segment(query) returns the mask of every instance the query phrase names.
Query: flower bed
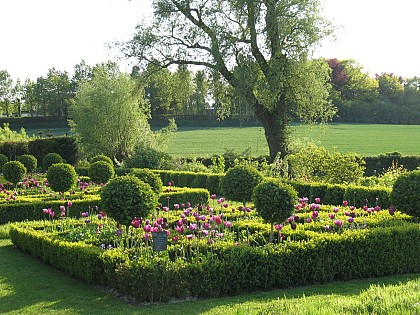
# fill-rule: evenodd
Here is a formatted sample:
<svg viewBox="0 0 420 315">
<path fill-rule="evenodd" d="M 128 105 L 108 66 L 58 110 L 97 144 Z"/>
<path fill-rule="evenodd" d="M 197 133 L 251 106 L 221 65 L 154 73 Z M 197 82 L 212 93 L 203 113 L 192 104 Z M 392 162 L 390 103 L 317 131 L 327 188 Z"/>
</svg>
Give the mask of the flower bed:
<svg viewBox="0 0 420 315">
<path fill-rule="evenodd" d="M 411 217 L 397 212 L 392 208 L 383 210 L 378 206 L 351 207 L 346 203 L 338 207 L 324 206 L 318 203 L 308 204 L 307 199 L 301 199 L 294 215 L 284 222 L 276 224 L 274 241 L 268 243 L 270 228 L 251 208 L 229 206 L 222 198 L 215 199 L 208 205 L 202 204 L 194 208 L 186 204 L 172 205 L 175 210 L 154 212 L 150 218 L 134 218 L 129 227 L 118 225 L 103 212 L 91 213 L 83 212 L 80 219 L 67 218 L 11 224 L 10 235 L 15 245 L 53 265 L 89 282 L 106 284 L 141 301 L 167 301 L 173 298 L 200 297 L 214 297 L 267 289 L 303 285 L 322 282 L 380 276 L 420 271 L 420 227 Z M 153 251 L 153 232 L 165 232 L 168 236 L 167 250 Z"/>
</svg>

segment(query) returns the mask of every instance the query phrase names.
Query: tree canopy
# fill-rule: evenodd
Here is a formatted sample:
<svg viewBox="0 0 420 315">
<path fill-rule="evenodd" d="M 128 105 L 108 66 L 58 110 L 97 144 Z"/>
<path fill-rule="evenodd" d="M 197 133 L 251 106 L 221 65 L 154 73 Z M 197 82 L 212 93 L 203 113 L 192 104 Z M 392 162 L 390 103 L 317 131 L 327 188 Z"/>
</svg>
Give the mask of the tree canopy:
<svg viewBox="0 0 420 315">
<path fill-rule="evenodd" d="M 329 120 L 335 112 L 328 100 L 328 65 L 321 61 L 311 61 L 308 57 L 311 50 L 321 39 L 330 33 L 329 24 L 320 16 L 320 5 L 318 0 L 157 0 L 152 3 L 154 7 L 154 21 L 149 25 L 142 24 L 137 27 L 137 34 L 122 48 L 127 56 L 137 58 L 142 66 L 151 63 L 164 67 L 176 64 L 203 66 L 216 72 L 235 89 L 236 94 L 251 106 L 257 118 L 263 125 L 272 160 L 279 151 L 283 156 L 287 151 L 289 118 L 293 116 L 305 121 Z"/>
<path fill-rule="evenodd" d="M 97 154 L 104 154 L 109 157 L 121 160 L 125 157 L 130 154 L 137 142 L 151 133 L 145 112 L 147 105 L 142 99 L 141 95 L 137 94 L 136 83 L 129 75 L 121 73 L 115 69 L 111 69 L 105 66 L 99 66 L 95 68 L 94 74 L 91 80 L 87 80 L 82 83 L 77 93 L 76 98 L 70 108 L 70 114 L 72 119 L 71 124 L 72 129 L 77 135 L 80 141 L 81 146 L 88 155 L 93 156 Z"/>
</svg>

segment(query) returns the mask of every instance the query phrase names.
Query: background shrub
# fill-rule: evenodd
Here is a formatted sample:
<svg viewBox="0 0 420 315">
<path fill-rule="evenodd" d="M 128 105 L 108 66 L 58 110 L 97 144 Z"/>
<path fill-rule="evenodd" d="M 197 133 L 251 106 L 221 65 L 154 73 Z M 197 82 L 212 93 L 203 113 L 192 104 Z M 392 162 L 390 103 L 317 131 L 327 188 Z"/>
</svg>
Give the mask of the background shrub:
<svg viewBox="0 0 420 315">
<path fill-rule="evenodd" d="M 135 149 L 133 154 L 129 157 L 124 160 L 124 166 L 128 168 L 139 168 L 160 169 L 166 169 L 171 168 L 172 161 L 170 156 L 162 152 L 152 148 L 148 148 L 139 144 Z"/>
<path fill-rule="evenodd" d="M 228 170 L 224 177 L 221 180 L 221 190 L 224 197 L 230 200 L 239 201 L 245 205 L 246 202 L 251 201 L 254 188 L 262 181 L 263 177 L 255 168 L 249 166 L 243 165 L 238 165 Z"/>
<path fill-rule="evenodd" d="M 113 163 L 112 159 L 105 155 L 101 154 L 102 155 L 98 155 L 94 156 L 91 160 L 91 163 L 96 163 L 94 162 L 103 161 L 107 162 L 112 165 L 113 165 Z"/>
<path fill-rule="evenodd" d="M 47 153 L 43 158 L 43 166 L 44 170 L 48 170 L 51 165 L 58 163 L 62 163 L 63 161 L 62 157 L 57 153 Z"/>
<path fill-rule="evenodd" d="M 2 170 L 4 178 L 8 181 L 15 184 L 23 179 L 26 173 L 26 169 L 24 165 L 21 162 L 17 161 L 9 161 L 4 164 Z"/>
<path fill-rule="evenodd" d="M 254 188 L 253 197 L 254 205 L 259 215 L 273 226 L 274 223 L 281 223 L 293 214 L 298 198 L 297 192 L 293 187 L 278 180 L 270 179 L 259 184 Z"/>
<path fill-rule="evenodd" d="M 105 183 L 109 181 L 114 175 L 114 168 L 112 164 L 103 160 L 98 160 L 90 165 L 88 173 L 88 175 L 93 182 L 98 183 Z"/>
<path fill-rule="evenodd" d="M 132 169 L 130 174 L 138 178 L 144 182 L 150 185 L 153 191 L 158 195 L 162 193 L 162 188 L 163 186 L 162 181 L 159 176 L 148 169 Z"/>
<path fill-rule="evenodd" d="M 4 164 L 8 162 L 8 159 L 6 155 L 0 153 L 0 169 L 2 169 L 4 165 Z"/>
<path fill-rule="evenodd" d="M 420 170 L 408 172 L 403 174 L 398 177 L 395 182 L 391 194 L 391 201 L 396 208 L 401 211 L 408 214 L 413 216 L 420 217 Z"/>
<path fill-rule="evenodd" d="M 25 154 L 20 156 L 16 159 L 19 161 L 25 166 L 28 172 L 32 172 L 36 169 L 37 165 L 37 161 L 36 157 L 30 154 Z"/>
<path fill-rule="evenodd" d="M 77 179 L 77 175 L 75 170 L 73 166 L 69 164 L 63 163 L 55 163 L 49 167 L 47 174 L 47 180 L 51 189 L 57 192 L 64 192 L 70 190 L 76 183 Z"/>
<path fill-rule="evenodd" d="M 121 224 L 128 226 L 135 217 L 146 217 L 157 206 L 158 202 L 157 196 L 153 191 L 150 185 L 133 176 L 121 176 L 110 180 L 107 185 L 102 188 L 101 193 L 101 201 L 103 208 L 109 215 L 111 217 Z"/>
</svg>

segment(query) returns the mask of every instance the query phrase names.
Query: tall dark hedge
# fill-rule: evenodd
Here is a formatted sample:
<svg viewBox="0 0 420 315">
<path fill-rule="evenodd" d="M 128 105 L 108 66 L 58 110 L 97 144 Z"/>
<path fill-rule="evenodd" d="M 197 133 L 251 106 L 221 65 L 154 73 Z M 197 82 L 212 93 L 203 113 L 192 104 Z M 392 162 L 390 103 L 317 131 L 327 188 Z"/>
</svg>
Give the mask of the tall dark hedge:
<svg viewBox="0 0 420 315">
<path fill-rule="evenodd" d="M 68 163 L 73 165 L 77 162 L 79 155 L 78 147 L 76 141 L 76 137 L 67 137 L 55 137 L 47 139 L 40 139 L 32 140 L 28 142 L 28 150 L 30 154 L 34 155 L 38 160 L 38 161 L 42 161 L 43 157 L 48 153 L 52 152 L 57 153 Z"/>
</svg>

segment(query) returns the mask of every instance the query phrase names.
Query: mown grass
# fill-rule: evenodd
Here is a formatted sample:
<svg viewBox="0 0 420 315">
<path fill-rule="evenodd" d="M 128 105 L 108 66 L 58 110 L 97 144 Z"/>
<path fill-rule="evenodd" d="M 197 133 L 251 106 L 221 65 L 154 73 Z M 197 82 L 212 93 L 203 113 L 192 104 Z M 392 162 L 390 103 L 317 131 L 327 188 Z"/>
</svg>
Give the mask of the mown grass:
<svg viewBox="0 0 420 315">
<path fill-rule="evenodd" d="M 325 147 L 329 150 L 336 150 L 343 153 L 354 152 L 364 156 L 376 156 L 380 154 L 397 151 L 405 155 L 419 155 L 420 125 L 387 125 L 365 124 L 330 124 L 324 127 L 312 127 L 297 125 L 292 125 L 291 130 L 292 139 L 311 139 L 312 142 Z M 225 127 L 223 128 L 179 128 L 168 144 L 167 153 L 175 157 L 210 156 L 215 153 L 221 154 L 231 149 L 236 153 L 241 153 L 249 148 L 253 156 L 265 155 L 269 153 L 262 127 Z"/>
<path fill-rule="evenodd" d="M 120 297 L 116 297 L 102 288 L 94 287 L 84 283 L 38 261 L 13 247 L 10 240 L 0 240 L 0 314 L 7 314 L 173 314 L 313 314 L 413 314 L 420 313 L 420 275 L 418 274 L 344 282 L 337 282 L 315 286 L 312 286 L 215 299 L 187 301 L 156 305 L 141 305 L 130 303 Z M 147 290 L 146 282 L 143 289 Z"/>
</svg>

